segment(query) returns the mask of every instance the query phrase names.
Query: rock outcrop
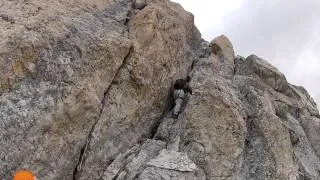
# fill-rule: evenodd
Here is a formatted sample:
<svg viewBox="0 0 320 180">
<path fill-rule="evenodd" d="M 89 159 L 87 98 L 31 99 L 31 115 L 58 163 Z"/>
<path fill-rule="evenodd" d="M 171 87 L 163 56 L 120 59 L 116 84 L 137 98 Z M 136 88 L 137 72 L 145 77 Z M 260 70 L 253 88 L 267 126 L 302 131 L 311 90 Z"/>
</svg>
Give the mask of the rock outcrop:
<svg viewBox="0 0 320 180">
<path fill-rule="evenodd" d="M 303 87 L 295 86 L 288 83 L 284 75 L 266 61 L 254 55 L 244 58 L 240 56 L 235 57 L 232 45 L 228 38 L 222 35 L 208 43 L 202 39 L 193 21 L 193 15 L 187 12 L 179 5 L 166 0 L 94 0 L 90 1 L 62 0 L 43 1 L 45 0 L 11 1 L 6 0 L 0 3 L 0 39 L 0 149 L 0 179 L 11 179 L 16 170 L 27 169 L 31 171 L 40 179 L 102 179 L 109 180 L 142 179 L 204 179 L 276 179 L 281 180 L 320 179 L 320 117 L 316 104 Z M 185 78 L 188 74 L 191 78 L 190 84 L 194 94 L 189 96 L 178 119 L 172 118 L 172 85 L 176 79 Z"/>
</svg>

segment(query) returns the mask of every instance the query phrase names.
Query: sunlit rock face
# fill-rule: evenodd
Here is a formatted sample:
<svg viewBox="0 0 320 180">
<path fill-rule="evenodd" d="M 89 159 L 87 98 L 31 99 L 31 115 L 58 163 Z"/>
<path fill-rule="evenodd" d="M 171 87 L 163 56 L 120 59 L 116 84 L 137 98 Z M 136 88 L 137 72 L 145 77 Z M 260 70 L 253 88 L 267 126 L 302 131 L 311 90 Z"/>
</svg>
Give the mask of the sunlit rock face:
<svg viewBox="0 0 320 180">
<path fill-rule="evenodd" d="M 224 34 L 208 42 L 204 41 L 194 24 L 194 17 L 178 4 L 165 0 L 92 0 L 88 1 L 60 0 L 45 1 L 41 0 L 17 1 L 3 0 L 0 4 L 0 150 L 0 179 L 12 179 L 14 172 L 21 169 L 29 169 L 40 179 L 102 179 L 107 180 L 144 179 L 186 179 L 190 180 L 223 179 L 274 179 L 281 180 L 320 179 L 320 116 L 316 104 L 303 87 L 289 84 L 284 75 L 266 61 L 255 55 L 246 58 L 235 55 L 231 41 Z M 192 95 L 188 95 L 177 119 L 172 117 L 172 109 L 174 105 L 172 94 L 175 80 L 188 77 L 191 79 L 189 83 L 193 91 Z"/>
</svg>

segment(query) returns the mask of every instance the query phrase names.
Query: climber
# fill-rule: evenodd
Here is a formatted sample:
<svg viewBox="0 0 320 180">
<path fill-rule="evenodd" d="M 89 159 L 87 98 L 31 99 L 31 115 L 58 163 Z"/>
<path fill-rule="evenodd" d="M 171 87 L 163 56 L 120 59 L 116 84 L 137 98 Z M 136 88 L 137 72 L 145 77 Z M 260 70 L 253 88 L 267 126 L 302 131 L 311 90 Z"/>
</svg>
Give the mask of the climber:
<svg viewBox="0 0 320 180">
<path fill-rule="evenodd" d="M 173 95 L 174 99 L 174 105 L 172 117 L 174 118 L 178 118 L 178 116 L 181 110 L 183 104 L 188 94 L 188 93 L 192 94 L 192 90 L 188 83 L 189 83 L 190 79 L 189 75 L 186 80 L 184 79 L 179 79 L 175 81 L 174 87 L 174 91 Z"/>
</svg>

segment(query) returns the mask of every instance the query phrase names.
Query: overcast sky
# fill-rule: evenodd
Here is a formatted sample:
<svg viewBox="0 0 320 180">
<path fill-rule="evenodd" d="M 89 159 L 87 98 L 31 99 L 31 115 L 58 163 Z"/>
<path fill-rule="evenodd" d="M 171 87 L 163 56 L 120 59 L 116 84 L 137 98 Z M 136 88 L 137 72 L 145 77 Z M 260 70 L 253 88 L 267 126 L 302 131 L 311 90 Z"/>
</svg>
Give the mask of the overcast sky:
<svg viewBox="0 0 320 180">
<path fill-rule="evenodd" d="M 262 58 L 267 60 L 285 74 L 289 82 L 298 85 L 305 87 L 316 101 L 319 108 L 320 102 L 320 0 L 171 0 L 181 4 L 187 11 L 192 12 L 195 16 L 195 21 L 196 25 L 201 32 L 204 39 L 210 41 L 221 34 L 225 34 L 231 41 L 237 54 L 241 55 L 246 57 L 251 54 L 255 54 Z"/>
</svg>

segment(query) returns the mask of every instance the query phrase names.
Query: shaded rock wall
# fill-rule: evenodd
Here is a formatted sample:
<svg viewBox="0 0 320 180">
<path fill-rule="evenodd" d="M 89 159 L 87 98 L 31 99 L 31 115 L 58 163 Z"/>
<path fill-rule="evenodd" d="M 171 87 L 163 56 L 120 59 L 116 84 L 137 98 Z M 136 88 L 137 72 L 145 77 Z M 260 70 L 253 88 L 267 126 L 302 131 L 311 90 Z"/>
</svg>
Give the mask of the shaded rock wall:
<svg viewBox="0 0 320 180">
<path fill-rule="evenodd" d="M 232 44 L 223 34 L 209 43 L 202 40 L 200 34 L 194 25 L 193 15 L 183 10 L 181 6 L 166 0 L 66 1 L 56 0 L 48 2 L 42 0 L 18 1 L 6 1 L 1 1 L 0 28 L 0 109 L 0 179 L 10 179 L 17 169 L 29 169 L 40 179 L 104 179 L 108 180 L 139 179 L 227 179 L 286 179 L 290 180 L 307 179 L 320 179 L 320 116 L 315 103 L 304 88 L 289 84 L 284 75 L 266 61 L 254 55 L 244 58 L 240 56 L 235 57 Z M 176 79 L 188 76 L 192 77 L 190 83 L 194 93 L 184 103 L 183 110 L 178 119 L 172 119 L 171 110 L 173 105 L 172 94 L 172 85 Z"/>
</svg>

